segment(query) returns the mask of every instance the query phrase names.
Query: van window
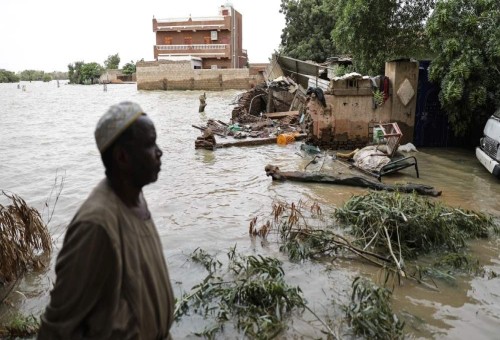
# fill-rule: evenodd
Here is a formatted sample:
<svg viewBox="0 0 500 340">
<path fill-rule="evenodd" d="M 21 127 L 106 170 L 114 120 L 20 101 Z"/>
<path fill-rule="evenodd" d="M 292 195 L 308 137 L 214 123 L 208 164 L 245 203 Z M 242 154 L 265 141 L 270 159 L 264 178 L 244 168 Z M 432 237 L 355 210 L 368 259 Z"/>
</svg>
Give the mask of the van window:
<svg viewBox="0 0 500 340">
<path fill-rule="evenodd" d="M 498 108 L 493 115 L 498 118 L 500 119 L 500 108 Z"/>
</svg>

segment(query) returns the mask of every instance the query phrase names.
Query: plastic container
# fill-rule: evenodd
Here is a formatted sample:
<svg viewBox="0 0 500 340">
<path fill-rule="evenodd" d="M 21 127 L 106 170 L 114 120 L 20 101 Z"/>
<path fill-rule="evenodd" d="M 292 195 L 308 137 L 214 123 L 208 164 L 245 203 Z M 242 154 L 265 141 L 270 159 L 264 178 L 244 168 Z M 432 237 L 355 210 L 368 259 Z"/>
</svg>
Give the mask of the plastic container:
<svg viewBox="0 0 500 340">
<path fill-rule="evenodd" d="M 277 136 L 277 144 L 282 145 L 290 144 L 291 143 L 295 141 L 295 138 L 293 134 L 281 134 Z"/>
<path fill-rule="evenodd" d="M 384 132 L 383 128 L 379 126 L 375 126 L 373 129 L 373 142 L 377 144 L 386 142 L 385 141 L 384 138 Z"/>
</svg>

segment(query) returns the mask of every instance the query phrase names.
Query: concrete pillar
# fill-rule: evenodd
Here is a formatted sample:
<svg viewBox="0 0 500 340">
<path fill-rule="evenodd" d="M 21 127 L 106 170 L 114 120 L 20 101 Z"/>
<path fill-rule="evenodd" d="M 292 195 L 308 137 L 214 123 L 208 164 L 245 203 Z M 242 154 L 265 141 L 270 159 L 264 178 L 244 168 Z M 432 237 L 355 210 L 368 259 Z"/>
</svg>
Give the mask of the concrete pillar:
<svg viewBox="0 0 500 340">
<path fill-rule="evenodd" d="M 408 60 L 398 60 L 386 62 L 385 67 L 385 75 L 389 78 L 391 89 L 390 89 L 392 109 L 390 117 L 390 122 L 397 122 L 403 134 L 401 144 L 413 142 L 417 93 L 419 68 L 418 61 Z"/>
</svg>

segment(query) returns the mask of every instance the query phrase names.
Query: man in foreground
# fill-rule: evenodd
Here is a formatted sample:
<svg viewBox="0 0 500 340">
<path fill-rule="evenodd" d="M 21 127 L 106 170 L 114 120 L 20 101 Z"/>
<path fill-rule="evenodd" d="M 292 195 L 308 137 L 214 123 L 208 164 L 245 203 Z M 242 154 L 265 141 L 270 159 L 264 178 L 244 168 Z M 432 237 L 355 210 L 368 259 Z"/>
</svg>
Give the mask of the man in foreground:
<svg viewBox="0 0 500 340">
<path fill-rule="evenodd" d="M 56 265 L 56 280 L 49 303 L 43 316 L 38 339 L 167 339 L 173 319 L 174 299 L 159 237 L 142 192 L 144 186 L 157 180 L 160 169 L 162 152 L 156 144 L 156 132 L 153 124 L 137 103 L 123 102 L 109 108 L 99 121 L 95 133 L 96 142 L 106 170 L 106 178 L 99 183 L 79 209 L 69 226 Z"/>
</svg>

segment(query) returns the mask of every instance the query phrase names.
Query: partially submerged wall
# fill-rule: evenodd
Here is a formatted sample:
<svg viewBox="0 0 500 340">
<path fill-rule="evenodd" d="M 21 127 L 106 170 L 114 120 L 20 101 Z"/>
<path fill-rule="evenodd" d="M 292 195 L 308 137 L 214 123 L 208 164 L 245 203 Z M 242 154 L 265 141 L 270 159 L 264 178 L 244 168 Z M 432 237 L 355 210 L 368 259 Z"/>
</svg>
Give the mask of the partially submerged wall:
<svg viewBox="0 0 500 340">
<path fill-rule="evenodd" d="M 264 81 L 261 73 L 254 74 L 250 74 L 250 69 L 246 68 L 240 69 L 192 69 L 190 62 L 182 61 L 175 61 L 159 60 L 161 61 L 143 62 L 138 62 L 136 67 L 137 83 L 138 90 L 204 90 L 213 91 L 231 89 L 249 89 Z"/>
<path fill-rule="evenodd" d="M 374 105 L 374 89 L 371 79 L 366 77 L 356 77 L 332 80 L 328 92 L 325 96 L 326 107 L 322 105 L 318 99 L 312 97 L 307 104 L 307 111 L 310 115 L 309 130 L 312 134 L 312 142 L 316 145 L 326 148 L 351 150 L 371 143 L 373 139 L 373 125 L 381 123 L 397 122 L 403 134 L 402 143 L 412 142 L 415 117 L 416 99 L 416 92 L 418 81 L 418 62 L 408 61 L 395 61 L 386 63 L 386 76 L 389 81 L 389 88 L 386 92 L 386 100 L 380 105 Z"/>
<path fill-rule="evenodd" d="M 315 144 L 325 147 L 335 149 L 352 149 L 365 146 L 372 140 L 373 124 L 387 122 L 390 120 L 391 104 L 390 99 L 374 108 L 373 91 L 370 79 L 360 79 L 349 79 L 332 81 L 329 93 L 325 95 L 326 108 L 317 99 L 309 100 L 307 107 L 312 119 L 312 132 L 316 139 Z"/>
</svg>

